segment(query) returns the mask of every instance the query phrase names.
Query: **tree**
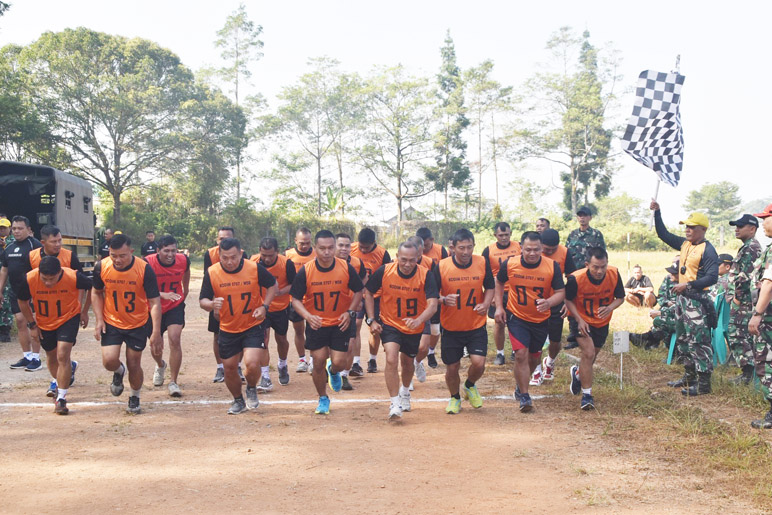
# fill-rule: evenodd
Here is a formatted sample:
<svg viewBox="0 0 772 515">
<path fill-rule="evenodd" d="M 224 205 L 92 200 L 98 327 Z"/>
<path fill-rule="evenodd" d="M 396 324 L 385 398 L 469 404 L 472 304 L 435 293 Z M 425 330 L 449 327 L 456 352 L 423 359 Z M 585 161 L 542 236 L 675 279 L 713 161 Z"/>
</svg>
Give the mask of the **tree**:
<svg viewBox="0 0 772 515">
<path fill-rule="evenodd" d="M 448 30 L 441 52 L 442 63 L 438 77 L 439 87 L 437 94 L 439 105 L 436 110 L 436 115 L 440 122 L 440 128 L 434 137 L 434 144 L 436 165 L 425 169 L 426 176 L 434 185 L 436 189 L 444 192 L 444 210 L 447 217 L 448 201 L 448 192 L 450 188 L 461 189 L 469 182 L 470 172 L 466 159 L 466 143 L 462 136 L 463 131 L 469 124 L 464 104 L 462 72 L 456 63 L 454 43 Z"/>
<path fill-rule="evenodd" d="M 363 142 L 356 150 L 360 163 L 383 191 L 395 198 L 397 206 L 398 220 L 402 221 L 404 201 L 421 197 L 432 192 L 416 175 L 423 167 L 423 161 L 430 155 L 432 138 L 429 129 L 432 118 L 432 96 L 426 79 L 407 76 L 401 66 L 383 70 L 379 75 L 368 80 L 366 90 L 364 131 L 361 137 Z"/>
<path fill-rule="evenodd" d="M 546 44 L 552 54 L 557 72 L 540 72 L 529 81 L 528 88 L 535 103 L 530 109 L 530 127 L 515 131 L 513 140 L 517 148 L 515 153 L 518 158 L 538 157 L 561 165 L 565 171 L 560 175 L 564 185 L 564 205 L 574 213 L 580 202 L 589 203 L 591 191 L 597 199 L 609 194 L 611 175 L 609 152 L 612 132 L 604 127 L 606 112 L 610 102 L 614 99 L 615 63 L 599 63 L 598 50 L 590 44 L 588 30 L 580 38 L 576 37 L 569 27 L 562 27 Z"/>
<path fill-rule="evenodd" d="M 10 8 L 10 4 L 0 1 L 0 16 L 4 15 L 6 11 Z"/>
<path fill-rule="evenodd" d="M 478 207 L 477 219 L 481 220 L 483 203 L 482 188 L 482 175 L 488 166 L 484 164 L 483 139 L 483 134 L 487 132 L 490 136 L 489 140 L 491 161 L 494 167 L 496 190 L 496 205 L 499 205 L 499 198 L 498 169 L 496 161 L 496 115 L 511 108 L 512 96 L 512 87 L 503 87 L 490 77 L 494 66 L 492 60 L 486 60 L 476 67 L 469 68 L 464 74 L 464 81 L 470 100 L 469 111 L 473 118 L 472 123 L 477 127 L 477 138 L 479 161 L 477 165 L 478 183 L 477 201 Z M 490 116 L 490 125 L 486 127 Z"/>
<path fill-rule="evenodd" d="M 248 80 L 252 75 L 249 68 L 249 64 L 263 57 L 262 49 L 264 45 L 260 37 L 263 29 L 261 25 L 256 25 L 248 18 L 244 4 L 240 4 L 238 9 L 227 17 L 225 25 L 218 32 L 214 47 L 222 49 L 221 56 L 228 64 L 218 70 L 219 76 L 227 83 L 231 85 L 236 105 L 240 107 L 240 84 L 242 80 Z M 242 154 L 249 142 L 245 139 L 235 148 L 236 154 L 236 199 L 240 199 L 241 191 L 241 174 Z"/>
<path fill-rule="evenodd" d="M 186 145 L 181 143 L 181 128 L 186 125 L 184 105 L 197 102 L 197 91 L 191 71 L 183 66 L 176 55 L 146 40 L 124 38 L 80 28 L 44 34 L 35 42 L 21 51 L 20 60 L 29 78 L 28 91 L 57 144 L 64 148 L 72 160 L 69 168 L 108 191 L 113 200 L 113 218 L 117 224 L 121 219 L 121 195 L 152 175 L 162 175 L 176 169 L 183 169 L 192 158 L 184 153 Z"/>
<path fill-rule="evenodd" d="M 734 219 L 738 213 L 741 202 L 738 185 L 728 181 L 722 181 L 717 183 L 711 183 L 703 185 L 700 189 L 689 192 L 683 206 L 688 211 L 697 211 L 707 214 L 710 219 L 712 225 L 716 226 Z"/>
</svg>

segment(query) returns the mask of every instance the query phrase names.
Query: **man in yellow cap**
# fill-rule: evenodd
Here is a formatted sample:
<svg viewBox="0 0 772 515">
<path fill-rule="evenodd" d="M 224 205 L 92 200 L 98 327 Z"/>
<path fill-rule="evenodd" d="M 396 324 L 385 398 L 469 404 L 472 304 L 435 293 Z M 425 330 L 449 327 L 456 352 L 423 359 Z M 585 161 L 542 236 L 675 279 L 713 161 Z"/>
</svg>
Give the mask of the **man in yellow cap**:
<svg viewBox="0 0 772 515">
<path fill-rule="evenodd" d="M 14 321 L 14 316 L 11 309 L 10 296 L 10 283 L 7 283 L 3 293 L 3 299 L 0 305 L 0 343 L 6 343 L 11 341 L 11 328 Z M 0 253 L 9 245 L 14 241 L 11 231 L 11 222 L 4 214 L 0 214 Z"/>
<path fill-rule="evenodd" d="M 680 391 L 684 395 L 693 396 L 711 393 L 711 376 L 713 368 L 713 351 L 711 343 L 711 328 L 715 327 L 716 319 L 715 309 L 708 295 L 709 288 L 718 281 L 718 256 L 714 247 L 704 238 L 710 222 L 704 213 L 695 212 L 679 223 L 686 226 L 685 238 L 669 233 L 662 220 L 659 204 L 653 199 L 649 208 L 654 211 L 655 226 L 658 237 L 673 248 L 680 251 L 678 283 L 672 288 L 676 295 L 676 322 L 677 344 L 684 357 L 685 373 L 681 379 L 667 383 L 673 387 L 685 387 Z"/>
</svg>

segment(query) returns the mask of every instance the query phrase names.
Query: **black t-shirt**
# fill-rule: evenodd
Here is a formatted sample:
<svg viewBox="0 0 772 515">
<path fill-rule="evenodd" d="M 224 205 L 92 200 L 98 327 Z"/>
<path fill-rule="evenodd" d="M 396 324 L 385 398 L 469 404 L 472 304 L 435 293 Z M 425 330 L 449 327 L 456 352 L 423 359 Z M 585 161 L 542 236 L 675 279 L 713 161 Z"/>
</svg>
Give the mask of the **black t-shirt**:
<svg viewBox="0 0 772 515">
<path fill-rule="evenodd" d="M 160 297 L 156 276 L 150 264 L 145 263 L 145 270 L 143 282 L 143 287 L 147 299 L 151 299 Z M 99 291 L 104 290 L 105 285 L 101 277 L 101 260 L 95 264 L 93 272 L 93 288 Z M 128 270 L 134 265 L 136 257 L 132 257 L 132 260 L 126 269 L 120 269 L 116 268 L 117 271 L 122 272 Z"/>
<path fill-rule="evenodd" d="M 71 257 L 70 268 L 77 271 L 83 272 L 83 266 L 78 257 L 75 251 L 72 251 Z M 47 256 L 44 249 L 41 252 L 41 259 Z"/>
<path fill-rule="evenodd" d="M 79 271 L 76 271 L 76 288 L 80 290 L 88 290 L 92 288 L 92 280 Z M 29 289 L 29 283 L 25 280 L 22 286 L 17 295 L 18 299 L 23 301 L 27 301 L 31 299 L 31 293 Z M 60 281 L 62 275 L 60 272 Z"/>
<path fill-rule="evenodd" d="M 647 276 L 642 275 L 640 280 L 636 280 L 634 276 L 630 277 L 627 282 L 623 287 L 631 289 L 640 288 L 653 288 L 653 284 Z"/>
<path fill-rule="evenodd" d="M 157 242 L 154 241 L 150 242 L 146 241 L 141 248 L 141 256 L 145 256 L 157 253 Z"/>
<path fill-rule="evenodd" d="M 439 297 L 439 289 L 434 274 L 430 269 L 426 275 L 424 290 L 427 299 Z M 385 265 L 378 268 L 371 276 L 365 287 L 369 291 L 374 294 L 381 288 L 385 269 Z M 417 272 L 418 266 L 417 264 L 411 274 L 407 275 L 403 274 L 398 267 L 397 271 L 400 277 L 406 279 L 411 279 Z"/>
<path fill-rule="evenodd" d="M 275 284 L 276 284 L 276 278 L 261 264 L 257 262 L 258 280 L 258 286 L 265 288 L 269 288 Z M 199 299 L 214 299 L 214 293 L 210 277 L 207 270 L 204 275 L 201 289 Z M 223 268 L 224 273 L 235 274 L 241 271 L 245 260 L 243 258 L 237 268 L 230 272 Z"/>
<path fill-rule="evenodd" d="M 42 247 L 42 244 L 31 236 L 23 240 L 17 240 L 7 247 L 0 256 L 0 266 L 8 268 L 8 275 L 10 286 L 15 294 L 19 292 L 22 285 L 26 280 L 26 273 L 31 270 L 29 259 L 29 254 L 32 250 Z"/>
<path fill-rule="evenodd" d="M 214 263 L 212 263 L 210 254 L 208 250 L 206 251 L 204 255 L 204 271 L 208 270 L 208 268 Z M 248 259 L 249 257 L 246 252 L 247 251 L 243 250 L 242 255 L 244 259 Z"/>
<path fill-rule="evenodd" d="M 109 256 L 109 242 L 105 241 L 102 245 L 99 250 L 99 255 L 101 259 L 103 259 Z"/>
<path fill-rule="evenodd" d="M 307 291 L 305 267 L 301 267 L 297 273 L 292 285 L 290 292 L 292 297 L 301 300 L 303 299 Z M 349 279 L 348 284 L 349 290 L 355 293 L 361 291 L 364 287 L 362 281 L 357 272 L 351 264 L 347 262 Z M 328 268 L 323 268 L 316 259 L 317 269 L 321 272 L 328 272 L 333 270 L 337 263 L 337 260 L 333 261 L 333 265 Z"/>
</svg>

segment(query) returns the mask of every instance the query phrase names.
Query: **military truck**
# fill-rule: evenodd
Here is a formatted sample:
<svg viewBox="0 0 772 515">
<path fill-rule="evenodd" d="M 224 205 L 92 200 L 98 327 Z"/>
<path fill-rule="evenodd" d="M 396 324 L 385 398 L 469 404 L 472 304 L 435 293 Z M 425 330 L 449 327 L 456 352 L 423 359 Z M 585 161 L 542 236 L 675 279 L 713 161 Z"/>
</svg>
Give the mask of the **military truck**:
<svg viewBox="0 0 772 515">
<path fill-rule="evenodd" d="M 76 253 L 86 272 L 90 272 L 97 258 L 97 247 L 95 237 L 95 217 L 93 207 L 93 189 L 90 183 L 83 179 L 47 166 L 8 161 L 0 161 L 0 212 L 4 213 L 10 218 L 19 215 L 26 216 L 30 221 L 36 238 L 40 238 L 40 228 L 51 223 L 61 230 L 63 238 L 63 246 Z"/>
</svg>

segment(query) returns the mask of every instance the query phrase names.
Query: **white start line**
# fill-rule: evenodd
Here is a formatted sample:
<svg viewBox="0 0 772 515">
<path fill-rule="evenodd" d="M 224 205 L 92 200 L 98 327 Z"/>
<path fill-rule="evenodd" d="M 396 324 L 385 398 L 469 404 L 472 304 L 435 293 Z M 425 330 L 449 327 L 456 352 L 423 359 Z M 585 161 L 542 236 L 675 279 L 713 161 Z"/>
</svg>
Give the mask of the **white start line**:
<svg viewBox="0 0 772 515">
<path fill-rule="evenodd" d="M 224 405 L 232 403 L 232 400 L 214 400 L 201 399 L 197 400 L 182 400 L 176 401 L 170 400 L 146 402 L 142 405 Z M 264 400 L 261 396 L 260 405 L 305 405 L 316 404 L 319 400 Z M 359 404 L 388 402 L 388 399 L 365 398 L 361 399 L 339 399 L 331 398 L 332 405 L 343 404 Z M 91 401 L 68 402 L 69 407 L 92 407 L 114 405 L 124 405 L 126 402 L 112 401 L 95 402 Z M 36 403 L 14 403 L 0 403 L 0 408 L 24 408 L 51 407 L 54 402 Z M 447 402 L 449 398 L 410 399 L 412 403 L 438 403 Z M 500 400 L 515 401 L 512 395 L 499 395 L 483 397 L 484 400 Z M 537 400 L 549 397 L 549 395 L 531 395 L 532 400 Z"/>
</svg>

